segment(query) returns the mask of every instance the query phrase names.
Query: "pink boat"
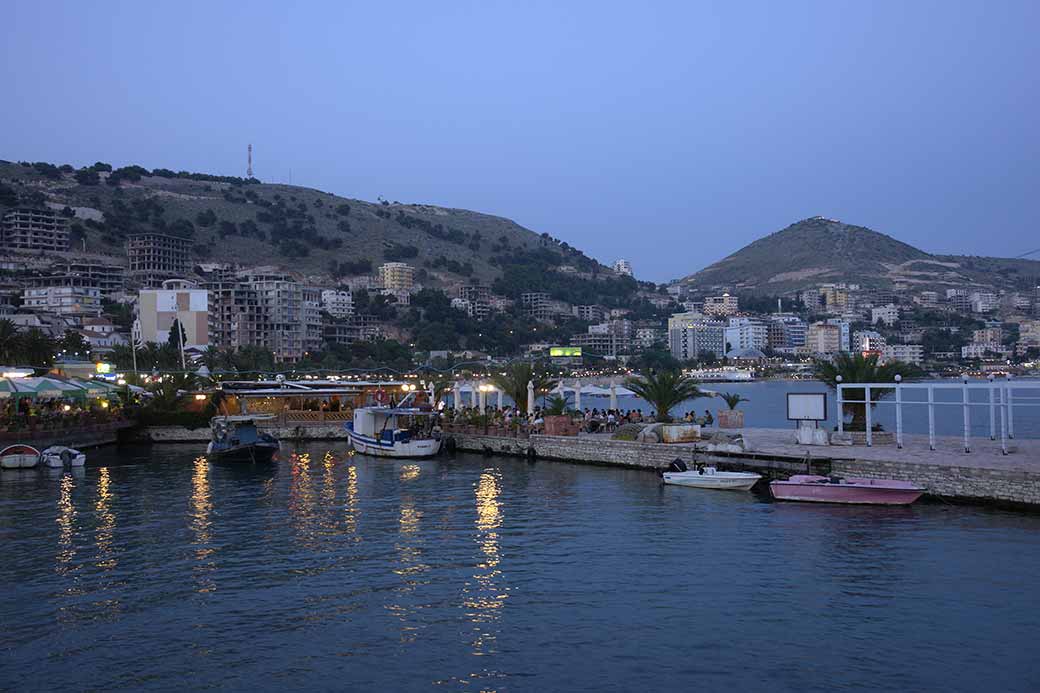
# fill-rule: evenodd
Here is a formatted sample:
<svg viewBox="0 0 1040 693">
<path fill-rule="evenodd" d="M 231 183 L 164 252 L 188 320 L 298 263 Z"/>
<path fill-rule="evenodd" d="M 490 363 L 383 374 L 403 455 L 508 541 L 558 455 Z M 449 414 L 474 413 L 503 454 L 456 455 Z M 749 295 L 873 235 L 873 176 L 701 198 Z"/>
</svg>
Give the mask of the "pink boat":
<svg viewBox="0 0 1040 693">
<path fill-rule="evenodd" d="M 926 490 L 909 482 L 887 479 L 849 478 L 828 477 L 815 475 L 795 475 L 784 481 L 774 481 L 770 483 L 770 490 L 775 499 L 782 500 L 852 504 L 905 505 L 914 503 Z"/>
</svg>

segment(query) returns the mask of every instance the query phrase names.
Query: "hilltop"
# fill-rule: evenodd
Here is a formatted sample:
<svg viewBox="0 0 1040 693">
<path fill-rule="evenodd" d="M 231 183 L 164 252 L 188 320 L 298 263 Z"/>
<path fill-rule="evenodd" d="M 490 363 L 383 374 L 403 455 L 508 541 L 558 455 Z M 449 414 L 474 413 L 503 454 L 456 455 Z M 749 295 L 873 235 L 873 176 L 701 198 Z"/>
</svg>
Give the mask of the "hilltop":
<svg viewBox="0 0 1040 693">
<path fill-rule="evenodd" d="M 890 288 L 897 284 L 932 289 L 959 286 L 974 286 L 998 289 L 1029 289 L 1036 286 L 1040 273 L 1040 262 L 1034 260 L 940 255 L 933 255 L 869 228 L 813 216 L 760 239 L 719 261 L 676 282 L 693 288 L 706 290 L 721 289 L 751 293 L 779 294 L 831 282 L 854 282 L 867 287 Z"/>
<path fill-rule="evenodd" d="M 73 250 L 104 255 L 119 263 L 125 262 L 124 241 L 129 234 L 156 231 L 191 239 L 194 262 L 230 262 L 245 266 L 275 266 L 313 280 L 335 282 L 347 276 L 370 274 L 385 261 L 404 261 L 420 269 L 418 278 L 425 286 L 498 282 L 503 293 L 512 294 L 523 290 L 547 290 L 563 294 L 555 269 L 605 280 L 617 279 L 612 271 L 546 233 L 538 234 L 506 218 L 461 209 L 383 201 L 372 203 L 299 186 L 263 183 L 257 180 L 130 166 L 118 169 L 102 163 L 79 169 L 45 163 L 0 163 L 0 210 L 19 204 L 63 210 L 71 219 Z M 589 288 L 618 293 L 604 281 Z M 522 286 L 524 274 L 530 276 L 530 287 Z"/>
</svg>

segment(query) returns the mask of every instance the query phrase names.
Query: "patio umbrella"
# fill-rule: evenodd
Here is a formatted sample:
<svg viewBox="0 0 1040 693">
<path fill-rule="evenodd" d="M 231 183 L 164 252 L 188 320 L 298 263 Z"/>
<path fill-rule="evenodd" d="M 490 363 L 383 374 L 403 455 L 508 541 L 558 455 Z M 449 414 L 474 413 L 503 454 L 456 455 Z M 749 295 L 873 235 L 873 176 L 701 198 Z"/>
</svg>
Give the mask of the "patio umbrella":
<svg viewBox="0 0 1040 693">
<path fill-rule="evenodd" d="M 610 397 L 609 408 L 612 410 L 618 410 L 617 389 L 615 380 L 611 378 L 610 385 Z"/>
</svg>

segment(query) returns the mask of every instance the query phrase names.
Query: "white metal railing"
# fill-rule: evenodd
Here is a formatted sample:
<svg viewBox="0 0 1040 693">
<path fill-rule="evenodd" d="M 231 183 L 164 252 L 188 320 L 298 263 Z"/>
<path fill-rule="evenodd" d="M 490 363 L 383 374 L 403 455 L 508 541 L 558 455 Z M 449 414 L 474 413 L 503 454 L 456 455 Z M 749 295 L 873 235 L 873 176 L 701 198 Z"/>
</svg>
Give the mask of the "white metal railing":
<svg viewBox="0 0 1040 693">
<path fill-rule="evenodd" d="M 903 448 L 903 407 L 908 406 L 927 406 L 930 450 L 936 450 L 935 407 L 958 407 L 962 408 L 964 449 L 967 454 L 971 451 L 971 407 L 988 407 L 990 440 L 996 440 L 999 428 L 1002 453 L 1008 454 L 1007 440 L 1014 439 L 1014 412 L 1017 407 L 1040 407 L 1040 381 L 1013 381 L 1009 375 L 1005 380 L 990 378 L 986 381 L 971 381 L 966 377 L 959 383 L 945 382 L 903 383 L 897 374 L 895 383 L 845 383 L 837 382 L 838 431 L 844 433 L 844 404 L 865 404 L 866 445 L 872 446 L 872 404 L 895 404 L 896 443 L 899 448 Z M 960 400 L 938 401 L 935 396 L 936 390 L 961 392 Z M 927 400 L 905 399 L 903 395 L 908 391 L 927 391 Z M 894 399 L 871 401 L 871 392 L 894 392 Z M 864 399 L 849 400 L 844 397 L 844 392 L 851 389 L 862 390 Z M 972 391 L 981 391 L 989 393 L 984 401 L 971 401 Z"/>
</svg>

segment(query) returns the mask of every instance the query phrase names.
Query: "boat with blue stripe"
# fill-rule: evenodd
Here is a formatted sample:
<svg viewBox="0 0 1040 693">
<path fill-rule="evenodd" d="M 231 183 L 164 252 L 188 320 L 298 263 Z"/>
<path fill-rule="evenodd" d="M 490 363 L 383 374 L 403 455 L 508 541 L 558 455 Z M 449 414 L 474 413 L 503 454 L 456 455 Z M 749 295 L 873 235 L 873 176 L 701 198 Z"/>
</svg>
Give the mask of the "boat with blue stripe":
<svg viewBox="0 0 1040 693">
<path fill-rule="evenodd" d="M 352 445 L 358 453 L 382 457 L 403 458 L 420 458 L 434 456 L 440 451 L 441 441 L 436 423 L 437 413 L 429 406 L 412 406 L 413 395 L 409 395 L 397 406 L 382 406 L 362 407 L 355 410 L 353 421 L 344 424 Z"/>
</svg>

